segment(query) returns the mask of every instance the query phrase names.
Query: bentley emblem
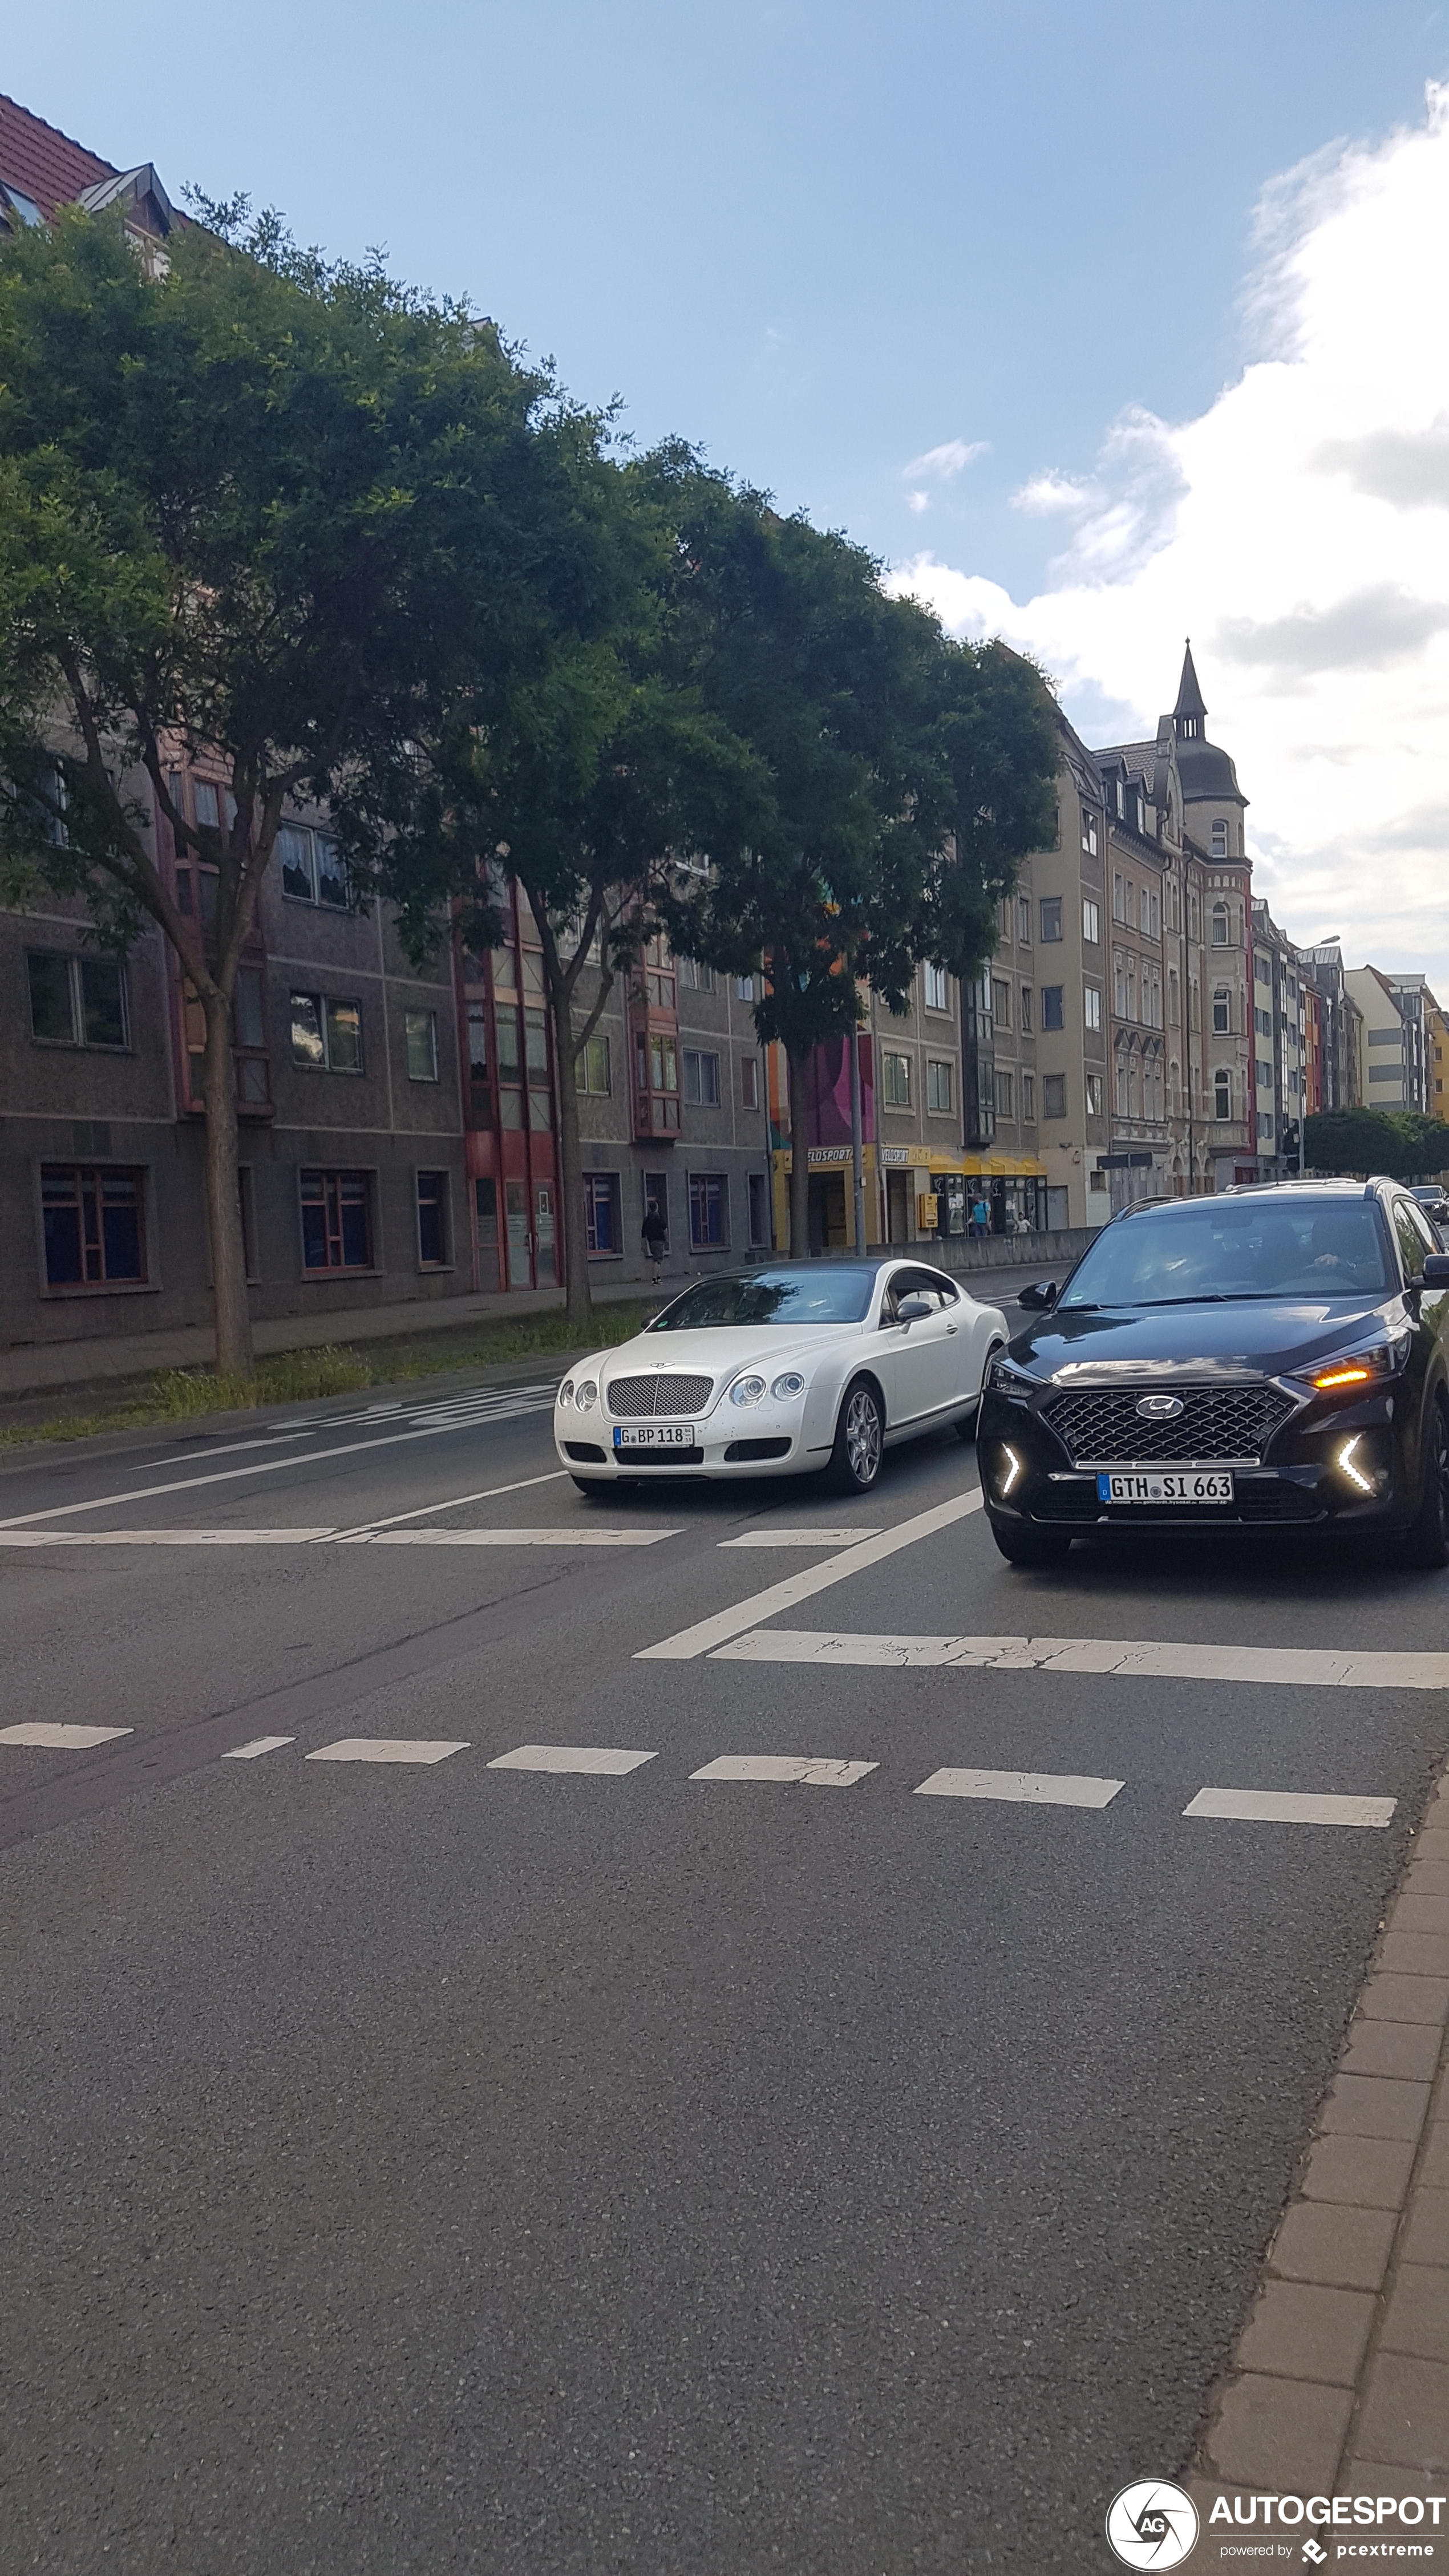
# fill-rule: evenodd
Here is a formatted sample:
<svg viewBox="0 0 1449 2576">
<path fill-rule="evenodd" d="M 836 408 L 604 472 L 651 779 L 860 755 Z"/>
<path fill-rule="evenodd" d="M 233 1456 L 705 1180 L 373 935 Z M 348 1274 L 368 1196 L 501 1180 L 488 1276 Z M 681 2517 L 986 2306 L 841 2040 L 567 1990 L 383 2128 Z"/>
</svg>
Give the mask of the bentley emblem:
<svg viewBox="0 0 1449 2576">
<path fill-rule="evenodd" d="M 1135 1406 L 1135 1411 L 1138 1416 L 1148 1420 L 1165 1421 L 1179 1418 L 1185 1410 L 1182 1400 L 1175 1396 L 1164 1394 L 1150 1394 L 1139 1399 Z"/>
</svg>

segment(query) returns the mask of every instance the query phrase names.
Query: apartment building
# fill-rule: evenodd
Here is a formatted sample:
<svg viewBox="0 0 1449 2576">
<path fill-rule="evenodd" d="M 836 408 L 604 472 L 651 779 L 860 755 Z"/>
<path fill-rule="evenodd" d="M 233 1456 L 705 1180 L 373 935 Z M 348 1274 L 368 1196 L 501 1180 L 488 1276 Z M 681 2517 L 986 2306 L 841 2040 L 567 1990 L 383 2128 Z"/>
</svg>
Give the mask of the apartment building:
<svg viewBox="0 0 1449 2576">
<path fill-rule="evenodd" d="M 1306 1034 L 1311 1045 L 1316 1020 L 1318 1060 L 1305 1068 L 1305 1115 L 1357 1106 L 1362 1098 L 1363 1022 L 1347 985 L 1340 944 L 1336 940 L 1298 950 L 1300 973 L 1305 982 Z"/>
<path fill-rule="evenodd" d="M 1306 977 L 1296 948 L 1273 920 L 1266 901 L 1254 901 L 1252 909 L 1254 994 L 1254 1088 L 1259 1158 L 1265 1179 L 1283 1177 L 1301 1162 L 1302 1122 L 1305 1115 Z"/>
<path fill-rule="evenodd" d="M 1406 1000 L 1402 982 L 1370 965 L 1346 972 L 1345 984 L 1363 1022 L 1364 1074 L 1360 1097 L 1364 1106 L 1384 1111 L 1419 1108 L 1422 1104 L 1423 1064 L 1423 997 Z"/>
</svg>

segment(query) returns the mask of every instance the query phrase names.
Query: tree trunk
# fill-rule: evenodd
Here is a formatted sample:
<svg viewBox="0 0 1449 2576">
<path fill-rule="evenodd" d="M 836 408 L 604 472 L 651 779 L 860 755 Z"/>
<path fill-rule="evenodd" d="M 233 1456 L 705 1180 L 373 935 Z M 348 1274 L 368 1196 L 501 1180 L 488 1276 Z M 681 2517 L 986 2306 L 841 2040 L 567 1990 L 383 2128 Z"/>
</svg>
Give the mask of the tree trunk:
<svg viewBox="0 0 1449 2576">
<path fill-rule="evenodd" d="M 206 1209 L 213 1284 L 216 1367 L 218 1374 L 249 1376 L 254 1372 L 254 1359 L 240 1199 L 238 1126 L 230 998 L 215 989 L 204 1000 L 206 1039 L 204 1063 Z"/>
<path fill-rule="evenodd" d="M 551 976 L 550 1000 L 554 1027 L 558 1105 L 559 1188 L 565 1268 L 566 1313 L 570 1322 L 587 1328 L 593 1312 L 584 1217 L 578 1107 L 577 1060 L 574 1050 L 572 993 Z"/>
<path fill-rule="evenodd" d="M 811 1056 L 808 1050 L 799 1056 L 789 1054 L 791 1161 L 789 1202 L 790 1214 L 790 1257 L 797 1260 L 809 1258 L 809 1165 L 806 1127 L 807 1075 Z"/>
</svg>

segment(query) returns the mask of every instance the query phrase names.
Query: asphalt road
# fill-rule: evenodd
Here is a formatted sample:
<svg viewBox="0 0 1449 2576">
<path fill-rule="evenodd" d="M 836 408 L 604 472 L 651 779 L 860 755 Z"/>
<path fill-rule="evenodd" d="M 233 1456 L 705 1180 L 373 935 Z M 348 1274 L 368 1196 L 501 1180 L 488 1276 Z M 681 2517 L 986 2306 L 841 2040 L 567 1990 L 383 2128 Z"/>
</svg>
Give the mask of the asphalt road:
<svg viewBox="0 0 1449 2576">
<path fill-rule="evenodd" d="M 1439 1649 L 1448 1580 L 1268 1546 L 1077 1552 L 1049 1574 L 1008 1569 L 976 1508 L 974 1452 L 948 1435 L 894 1455 L 866 1508 L 787 1483 L 700 1492 L 667 1481 L 602 1510 L 556 1476 L 544 1397 L 497 1390 L 377 1411 L 345 1403 L 215 1435 L 115 1439 L 0 1472 L 3 2261 L 0 2570 L 185 2576 L 776 2576 L 1073 2576 L 1109 2564 L 1101 2518 L 1118 2485 L 1179 2468 L 1243 2313 L 1412 1826 L 1449 1743 L 1443 1692 L 1397 1685 L 1381 1653 Z M 1386 1825 L 1184 1817 L 1203 1787 L 1392 1801 Z M 1364 1687 L 1235 1675 L 1243 1646 L 1352 1652 Z M 874 1765 L 849 1784 L 690 1776 L 741 1755 Z M 649 1756 L 631 1768 L 558 1772 L 489 1764 L 538 1745 Z M 1059 1785 L 1024 1796 L 912 1794 L 942 1768 Z M 430 1762 L 306 1759 L 348 1739 L 462 1747 Z M 1061 1670 L 1004 1639 L 1118 1641 Z M 4 1741 L 5 1728 L 127 1728 L 92 1746 Z M 1132 1670 L 1132 1646 L 1199 1646 L 1194 1673 Z"/>
</svg>

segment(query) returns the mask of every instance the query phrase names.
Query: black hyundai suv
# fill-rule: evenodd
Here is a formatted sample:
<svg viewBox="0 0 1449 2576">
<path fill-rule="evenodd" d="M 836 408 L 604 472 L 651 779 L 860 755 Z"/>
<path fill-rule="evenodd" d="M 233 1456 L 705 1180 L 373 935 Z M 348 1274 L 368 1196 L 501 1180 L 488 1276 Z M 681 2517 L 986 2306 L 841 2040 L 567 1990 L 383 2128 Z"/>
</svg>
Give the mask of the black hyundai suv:
<svg viewBox="0 0 1449 2576">
<path fill-rule="evenodd" d="M 1431 1568 L 1449 1564 L 1449 1262 L 1434 1226 L 1408 1189 L 1379 1179 L 1261 1186 L 1132 1208 L 1105 1226 L 1061 1287 L 1045 1281 L 1020 1298 L 1037 1317 L 989 1367 L 977 1434 L 986 1509 L 998 1548 L 1015 1564 L 1041 1564 L 1064 1555 L 1074 1537 L 1137 1529 L 1275 1527 L 1392 1533 L 1403 1562 Z"/>
</svg>

